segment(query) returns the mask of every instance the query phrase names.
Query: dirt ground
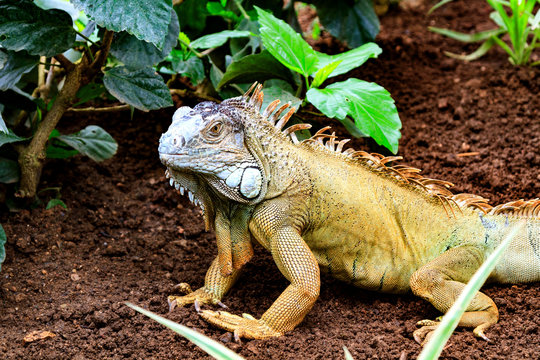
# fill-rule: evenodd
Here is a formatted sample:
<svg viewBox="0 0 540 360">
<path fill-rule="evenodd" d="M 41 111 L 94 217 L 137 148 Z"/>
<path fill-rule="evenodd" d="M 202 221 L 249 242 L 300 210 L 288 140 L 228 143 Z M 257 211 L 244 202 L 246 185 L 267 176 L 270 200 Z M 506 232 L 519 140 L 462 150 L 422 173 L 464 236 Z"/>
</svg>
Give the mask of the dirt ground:
<svg viewBox="0 0 540 360">
<path fill-rule="evenodd" d="M 221 341 L 248 359 L 344 359 L 342 347 L 347 346 L 355 359 L 413 359 L 421 350 L 411 337 L 417 321 L 439 315 L 431 305 L 411 295 L 384 295 L 362 290 L 323 276 L 320 298 L 303 323 L 292 333 L 271 340 L 245 340 L 237 344 L 228 335 L 202 321 L 192 307 L 178 309 L 168 315 L 166 298 L 177 283 L 187 281 L 195 287 L 202 286 L 205 272 L 216 253 L 213 234 L 205 232 L 199 210 L 171 190 L 157 156 L 158 137 L 169 125 L 173 109 L 149 113 L 136 112 L 132 121 L 127 112 L 79 120 L 69 113 L 63 122 L 65 131 L 78 129 L 93 122 L 107 129 L 119 143 L 119 153 L 111 160 L 98 164 L 82 157 L 48 162 L 44 170 L 42 187 L 61 187 L 62 198 L 70 209 L 40 207 L 11 214 L 2 208 L 0 218 L 8 237 L 7 257 L 0 274 L 0 359 L 195 359 L 208 358 L 201 350 L 171 331 L 127 308 L 122 302 L 131 301 Z M 478 62 L 465 63 L 446 57 L 442 51 L 469 52 L 476 48 L 428 32 L 428 24 L 465 31 L 489 29 L 489 8 L 480 0 L 455 2 L 426 17 L 426 7 L 415 11 L 392 10 L 381 19 L 381 32 L 376 42 L 383 48 L 383 55 L 348 75 L 374 81 L 388 89 L 396 101 L 404 127 L 399 152 L 408 164 L 423 169 L 423 175 L 455 182 L 455 191 L 479 194 L 497 203 L 523 198 L 540 198 L 540 158 L 539 69 L 511 67 L 502 51 L 495 49 Z M 507 359 L 540 358 L 540 283 L 526 285 L 488 286 L 484 291 L 495 300 L 500 310 L 500 322 L 488 330 L 489 343 L 474 338 L 470 330 L 457 330 L 443 354 L 443 359 Z M 255 258 L 247 265 L 243 276 L 224 301 L 234 313 L 260 316 L 288 285 L 268 254 L 258 246 Z M 55 336 L 25 344 L 22 338 L 34 331 L 51 331 Z M 381 151 L 370 141 L 355 140 L 354 148 L 368 151 Z M 322 44 L 321 49 L 336 51 L 335 43 Z"/>
</svg>

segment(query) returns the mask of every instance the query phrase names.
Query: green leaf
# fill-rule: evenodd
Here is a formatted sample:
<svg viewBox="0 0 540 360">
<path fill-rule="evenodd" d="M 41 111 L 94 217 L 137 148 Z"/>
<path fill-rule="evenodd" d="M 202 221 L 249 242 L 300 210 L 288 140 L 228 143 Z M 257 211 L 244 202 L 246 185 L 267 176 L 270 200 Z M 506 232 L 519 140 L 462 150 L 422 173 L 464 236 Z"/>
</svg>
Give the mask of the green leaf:
<svg viewBox="0 0 540 360">
<path fill-rule="evenodd" d="M 26 0 L 4 0 L 0 5 L 0 43 L 5 49 L 17 51 L 25 50 L 32 55 L 53 56 L 63 52 L 70 48 L 75 43 L 76 33 L 73 27 L 73 23 L 70 15 L 64 11 L 55 9 L 49 10 L 44 10 L 35 5 L 32 1 Z"/>
<path fill-rule="evenodd" d="M 250 83 L 256 81 L 263 81 L 274 78 L 282 79 L 291 83 L 294 84 L 294 80 L 290 71 L 277 60 L 266 50 L 258 54 L 250 55 L 244 57 L 239 60 L 233 62 L 228 66 L 224 75 L 217 87 L 220 88 L 231 83 Z"/>
<path fill-rule="evenodd" d="M 382 49 L 375 43 L 367 43 L 357 48 L 335 55 L 329 55 L 322 53 L 316 52 L 318 59 L 317 71 L 331 63 L 337 61 L 342 61 L 337 67 L 328 77 L 332 77 L 346 73 L 351 70 L 360 66 L 366 62 L 370 58 L 375 58 L 382 53 Z"/>
<path fill-rule="evenodd" d="M 0 272 L 1 270 L 1 266 L 2 264 L 5 260 L 6 255 L 5 250 L 5 245 L 7 241 L 7 238 L 4 230 L 1 224 L 0 225 Z"/>
<path fill-rule="evenodd" d="M 46 157 L 52 159 L 65 159 L 77 155 L 79 152 L 75 150 L 63 143 L 59 141 L 55 141 L 48 145 L 46 149 Z"/>
<path fill-rule="evenodd" d="M 60 206 L 67 210 L 68 208 L 66 204 L 61 200 L 56 198 L 49 200 L 46 206 L 46 210 L 48 210 L 56 206 Z"/>
<path fill-rule="evenodd" d="M 430 31 L 443 35 L 462 42 L 469 43 L 484 41 L 494 36 L 497 36 L 506 32 L 504 29 L 496 29 L 470 34 L 462 33 L 447 29 L 434 27 L 429 27 Z"/>
<path fill-rule="evenodd" d="M 245 359 L 218 342 L 191 329 L 187 327 L 169 320 L 149 311 L 127 302 L 126 305 L 144 315 L 156 321 L 172 330 L 191 341 L 201 349 L 213 357 L 220 360 L 242 360 Z"/>
<path fill-rule="evenodd" d="M 237 15 L 232 11 L 228 10 L 226 10 L 223 4 L 215 2 L 207 2 L 206 7 L 207 10 L 210 15 L 215 16 L 220 16 L 226 19 L 228 19 L 235 23 L 238 23 L 242 18 Z"/>
<path fill-rule="evenodd" d="M 307 100 L 314 105 L 327 116 L 342 120 L 348 115 L 354 119 L 357 128 L 363 133 L 371 137 L 379 144 L 396 154 L 398 147 L 398 141 L 400 137 L 401 122 L 393 100 L 387 90 L 376 84 L 352 78 L 345 81 L 332 84 L 324 89 L 310 89 L 307 93 Z"/>
<path fill-rule="evenodd" d="M 0 158 L 0 183 L 15 183 L 19 181 L 20 175 L 20 171 L 19 166 L 17 161 L 12 160 L 4 158 Z"/>
<path fill-rule="evenodd" d="M 111 54 L 128 66 L 136 68 L 140 68 L 153 65 L 165 58 L 171 51 L 177 42 L 180 29 L 178 19 L 176 12 L 172 11 L 167 35 L 162 50 L 158 49 L 154 44 L 140 40 L 127 32 L 116 34 L 110 49 Z"/>
<path fill-rule="evenodd" d="M 0 52 L 0 70 L 2 70 L 5 66 L 7 63 L 9 58 L 7 52 L 1 51 Z"/>
<path fill-rule="evenodd" d="M 237 38 L 248 37 L 252 34 L 248 31 L 229 30 L 225 30 L 220 32 L 203 36 L 191 42 L 191 47 L 195 49 L 205 49 L 217 47 L 222 45 L 226 43 L 228 39 L 233 38 Z"/>
<path fill-rule="evenodd" d="M 22 76 L 24 74 L 32 70 L 37 64 L 39 60 L 38 56 L 30 55 L 24 51 L 17 52 L 11 51 L 7 51 L 7 54 L 2 51 L 0 52 L 7 55 L 7 61 L 2 69 L 0 69 L 0 91 L 6 90 L 14 87 L 18 83 Z"/>
<path fill-rule="evenodd" d="M 93 83 L 93 82 L 81 87 L 75 96 L 80 100 L 72 106 L 75 107 L 80 105 L 91 100 L 99 97 L 107 91 L 104 85 L 99 83 Z"/>
<path fill-rule="evenodd" d="M 77 133 L 68 135 L 61 135 L 55 138 L 74 148 L 82 154 L 87 156 L 94 160 L 99 162 L 112 157 L 116 153 L 118 145 L 114 139 L 105 130 L 98 126 L 94 125 L 91 125 Z"/>
<path fill-rule="evenodd" d="M 111 0 L 107 1 L 99 0 L 71 0 L 75 5 L 82 10 L 99 25 L 113 31 L 117 32 L 126 31 L 141 40 L 151 42 L 162 50 L 168 31 L 168 27 L 171 20 L 172 0 L 155 0 L 151 1 L 137 0 L 125 1 L 127 0 Z"/>
<path fill-rule="evenodd" d="M 164 82 L 162 77 L 156 74 L 153 69 L 149 67 L 141 69 L 133 70 L 123 66 L 119 66 L 106 71 L 103 78 L 103 82 L 110 93 L 121 101 L 133 106 L 138 109 L 145 111 L 157 109 L 173 105 L 171 96 L 169 90 Z"/>
<path fill-rule="evenodd" d="M 61 0 L 34 0 L 35 4 L 42 9 L 46 10 L 53 9 L 57 9 L 62 10 L 68 13 L 71 17 L 74 22 L 79 16 L 80 11 L 74 7 L 74 5 L 67 1 Z"/>
<path fill-rule="evenodd" d="M 308 76 L 316 71 L 317 59 L 315 52 L 306 41 L 285 22 L 275 17 L 271 14 L 255 6 L 257 12 L 259 17 L 260 29 L 260 35 L 266 49 L 278 60 L 284 65 L 293 71 L 301 73 L 304 76 Z"/>
<path fill-rule="evenodd" d="M 265 87 L 264 90 L 264 94 L 263 103 L 261 109 L 264 111 L 269 104 L 273 101 L 277 99 L 281 100 L 281 105 L 290 102 L 291 106 L 295 108 L 297 112 L 302 103 L 302 99 L 298 98 L 288 91 L 279 86 L 273 85 L 275 86 Z"/>
<path fill-rule="evenodd" d="M 184 61 L 180 58 L 176 57 L 172 59 L 171 64 L 174 72 L 189 77 L 193 85 L 198 85 L 204 80 L 205 76 L 204 65 L 201 59 L 193 55 Z"/>
<path fill-rule="evenodd" d="M 379 31 L 379 21 L 373 7 L 372 0 L 357 0 L 352 7 L 349 0 L 335 0 L 331 1 L 321 0 L 312 1 L 317 8 L 317 13 L 321 23 L 330 34 L 347 44 L 350 48 L 355 48 L 363 44 L 374 40 Z"/>
<path fill-rule="evenodd" d="M 15 134 L 11 129 L 8 129 L 8 132 L 0 132 L 0 147 L 6 144 L 11 143 L 27 140 L 27 138 L 20 137 Z"/>
<path fill-rule="evenodd" d="M 458 324 L 463 314 L 493 270 L 512 241 L 519 233 L 525 231 L 525 220 L 521 221 L 509 229 L 506 235 L 501 242 L 480 267 L 462 290 L 459 296 L 435 330 L 420 354 L 417 360 L 425 360 L 438 359 L 452 333 Z"/>
<path fill-rule="evenodd" d="M 8 133 L 9 131 L 5 122 L 0 112 L 0 133 Z"/>
<path fill-rule="evenodd" d="M 316 73 L 312 82 L 311 87 L 316 88 L 318 88 L 335 70 L 340 64 L 342 61 L 338 60 L 338 61 L 331 62 L 320 68 Z"/>
<path fill-rule="evenodd" d="M 206 20 L 208 16 L 208 12 L 206 6 L 207 1 L 195 0 L 185 0 L 175 7 L 182 29 L 190 38 L 194 38 L 204 30 L 206 25 Z"/>
</svg>

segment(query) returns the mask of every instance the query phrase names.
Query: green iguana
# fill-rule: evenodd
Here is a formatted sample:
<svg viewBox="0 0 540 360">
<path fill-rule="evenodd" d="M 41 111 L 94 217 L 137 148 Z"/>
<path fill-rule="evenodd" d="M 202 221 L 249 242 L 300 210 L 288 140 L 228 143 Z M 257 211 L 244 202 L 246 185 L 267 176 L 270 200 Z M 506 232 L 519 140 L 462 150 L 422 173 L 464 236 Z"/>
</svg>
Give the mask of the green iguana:
<svg viewBox="0 0 540 360">
<path fill-rule="evenodd" d="M 449 309 L 474 272 L 501 241 L 513 224 L 526 218 L 526 228 L 515 238 L 488 280 L 505 284 L 540 281 L 540 200 L 516 201 L 492 208 L 483 197 L 467 194 L 453 195 L 448 189 L 451 183 L 421 177 L 417 168 L 387 164 L 400 159 L 343 148 L 347 140 L 338 141 L 325 127 L 309 139 L 299 142 L 294 131 L 310 128 L 305 124 L 297 124 L 281 131 L 294 111 L 286 104 L 277 109 L 280 100 L 273 101 L 261 115 L 263 94 L 259 85 L 242 96 L 226 100 L 221 103 L 203 102 L 193 108 L 181 107 L 175 112 L 170 128 L 160 138 L 159 153 L 171 184 L 202 208 L 206 226 L 215 230 L 218 252 L 206 275 L 204 287 L 192 292 L 188 284 L 181 284 L 187 296 L 169 296 L 169 308 L 194 303 L 201 316 L 218 327 L 234 332 L 235 337 L 260 338 L 278 336 L 292 330 L 302 321 L 319 296 L 321 270 L 361 288 L 390 293 L 404 293 L 410 291 L 431 303 L 443 313 Z M 258 242 L 271 253 L 276 265 L 291 283 L 259 320 L 247 314 L 242 317 L 222 311 L 200 310 L 199 303 L 219 304 L 253 254 L 252 240 Z M 493 300 L 479 291 L 458 324 L 472 329 L 476 336 L 486 339 L 485 330 L 498 321 L 498 310 Z M 416 341 L 425 340 L 437 325 L 438 321 L 422 320 L 414 334 Z"/>
</svg>

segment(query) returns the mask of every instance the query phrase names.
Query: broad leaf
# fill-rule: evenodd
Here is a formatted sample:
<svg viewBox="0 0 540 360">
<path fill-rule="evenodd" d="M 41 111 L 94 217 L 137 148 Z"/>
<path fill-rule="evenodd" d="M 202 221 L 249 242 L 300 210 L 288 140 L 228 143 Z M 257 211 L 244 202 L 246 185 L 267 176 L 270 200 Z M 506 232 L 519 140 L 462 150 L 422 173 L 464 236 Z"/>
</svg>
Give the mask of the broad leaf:
<svg viewBox="0 0 540 360">
<path fill-rule="evenodd" d="M 206 20 L 209 14 L 206 8 L 206 1 L 196 0 L 185 0 L 175 7 L 182 30 L 191 38 L 193 38 L 200 34 L 205 28 L 206 24 Z"/>
<path fill-rule="evenodd" d="M 0 183 L 15 183 L 19 181 L 20 174 L 20 170 L 17 161 L 12 160 L 4 158 L 0 158 Z"/>
<path fill-rule="evenodd" d="M 347 115 L 353 118 L 358 129 L 363 133 L 371 137 L 379 144 L 396 153 L 398 148 L 398 141 L 401 136 L 400 132 L 401 124 L 394 102 L 389 93 L 379 85 L 353 78 L 343 82 L 334 83 L 323 89 L 310 89 L 307 93 L 307 99 L 327 116 L 343 120 Z"/>
<path fill-rule="evenodd" d="M 263 104 L 261 108 L 262 112 L 273 100 L 279 99 L 282 103 L 279 105 L 290 103 L 290 106 L 296 108 L 296 112 L 300 107 L 302 103 L 302 100 L 298 98 L 291 93 L 281 87 L 277 86 L 272 86 L 270 87 L 264 87 L 264 93 Z"/>
<path fill-rule="evenodd" d="M 82 154 L 87 156 L 96 161 L 102 161 L 110 158 L 116 153 L 118 145 L 111 135 L 106 132 L 105 130 L 98 126 L 91 125 L 77 133 L 68 135 L 61 135 L 55 138 L 74 148 Z"/>
<path fill-rule="evenodd" d="M 359 47 L 340 54 L 333 55 L 329 55 L 322 53 L 316 52 L 318 59 L 317 71 L 318 70 L 333 62 L 340 61 L 340 63 L 335 70 L 334 69 L 328 77 L 332 77 L 346 73 L 351 70 L 360 66 L 370 58 L 375 58 L 382 53 L 382 49 L 375 43 L 368 43 Z"/>
<path fill-rule="evenodd" d="M 2 51 L 0 52 L 7 55 L 7 60 L 4 65 L 4 66 L 0 71 L 0 91 L 12 88 L 18 83 L 22 76 L 24 74 L 32 70 L 37 64 L 39 60 L 39 56 L 30 55 L 24 51 L 17 52 L 11 51 L 7 51 L 7 54 Z"/>
<path fill-rule="evenodd" d="M 15 134 L 11 129 L 8 129 L 8 132 L 0 132 L 0 147 L 6 144 L 11 143 L 27 140 L 27 138 L 20 137 Z"/>
<path fill-rule="evenodd" d="M 252 34 L 248 31 L 226 30 L 220 32 L 203 36 L 191 42 L 192 48 L 197 49 L 205 49 L 217 47 L 222 45 L 226 43 L 228 39 L 233 38 L 237 38 L 248 37 Z"/>
<path fill-rule="evenodd" d="M 106 87 L 102 84 L 93 82 L 81 87 L 75 96 L 80 100 L 72 106 L 75 107 L 80 105 L 86 102 L 99 97 L 106 92 Z"/>
<path fill-rule="evenodd" d="M 319 69 L 316 73 L 312 82 L 311 87 L 316 88 L 318 88 L 335 70 L 340 64 L 343 61 L 337 60 L 339 61 L 334 61 L 327 64 Z"/>
<path fill-rule="evenodd" d="M 1 224 L 0 227 L 0 272 L 1 270 L 1 266 L 4 261 L 6 256 L 5 249 L 5 245 L 7 241 L 7 238 L 4 230 Z"/>
<path fill-rule="evenodd" d="M 171 62 L 172 68 L 174 72 L 190 78 L 191 81 L 195 86 L 201 83 L 205 79 L 204 65 L 201 59 L 193 55 L 185 61 L 177 57 L 172 57 Z"/>
<path fill-rule="evenodd" d="M 35 5 L 32 1 L 26 0 L 5 0 L 0 3 L 0 43 L 5 49 L 17 51 L 25 50 L 32 55 L 53 56 L 63 52 L 70 48 L 75 42 L 76 33 L 73 27 L 73 23 L 70 15 L 64 11 L 55 9 L 48 10 L 44 10 Z"/>
<path fill-rule="evenodd" d="M 333 36 L 346 43 L 349 47 L 354 48 L 366 43 L 374 40 L 379 31 L 379 21 L 374 11 L 373 5 L 371 0 L 359 0 L 355 2 L 353 7 L 350 0 L 335 0 L 331 1 L 321 0 L 312 1 L 317 8 L 317 13 L 321 23 Z"/>
<path fill-rule="evenodd" d="M 260 34 L 263 44 L 268 51 L 285 66 L 294 71 L 300 73 L 304 76 L 308 76 L 316 71 L 317 62 L 317 58 L 314 51 L 301 35 L 293 30 L 288 24 L 269 13 L 257 7 L 255 7 L 259 17 L 260 29 Z"/>
<path fill-rule="evenodd" d="M 113 31 L 117 32 L 126 31 L 141 40 L 147 41 L 152 43 L 160 49 L 163 48 L 168 31 L 168 27 L 171 20 L 172 0 L 156 0 L 152 1 L 136 0 L 127 1 L 125 0 L 111 0 L 107 1 L 99 0 L 73 0 L 73 3 L 82 10 L 99 25 Z"/>
<path fill-rule="evenodd" d="M 2 51 L 0 51 L 0 70 L 2 70 L 8 61 L 8 54 L 6 52 Z"/>
<path fill-rule="evenodd" d="M 48 210 L 56 206 L 60 206 L 67 210 L 68 209 L 66 204 L 61 200 L 56 198 L 50 200 L 49 201 L 46 206 L 47 211 Z"/>
<path fill-rule="evenodd" d="M 127 66 L 138 68 L 154 65 L 166 57 L 171 51 L 176 44 L 179 33 L 179 22 L 176 14 L 173 10 L 171 13 L 171 20 L 169 24 L 168 31 L 162 50 L 158 49 L 154 44 L 144 41 L 138 39 L 134 36 L 126 32 L 115 34 L 115 38 L 110 48 L 110 52 Z"/>
<path fill-rule="evenodd" d="M 0 133 L 8 133 L 9 131 L 5 122 L 0 112 Z"/>
<path fill-rule="evenodd" d="M 63 0 L 34 0 L 34 3 L 39 7 L 45 10 L 53 9 L 57 9 L 62 10 L 68 13 L 71 17 L 74 22 L 79 16 L 80 11 L 74 7 L 74 5 L 67 1 Z"/>
<path fill-rule="evenodd" d="M 141 69 L 133 70 L 123 66 L 119 66 L 106 71 L 104 76 L 103 81 L 107 89 L 110 93 L 121 101 L 133 106 L 138 109 L 145 111 L 156 109 L 173 105 L 171 96 L 169 90 L 164 82 L 162 77 L 156 74 L 153 69 L 149 67 Z"/>
<path fill-rule="evenodd" d="M 46 147 L 46 157 L 52 159 L 65 159 L 79 154 L 79 152 L 59 141 L 54 141 Z"/>
<path fill-rule="evenodd" d="M 217 87 L 220 88 L 231 83 L 250 83 L 256 81 L 263 81 L 274 78 L 279 78 L 294 84 L 294 80 L 290 71 L 277 60 L 266 50 L 258 54 L 250 55 L 244 57 L 237 61 L 233 61 L 227 68 L 225 73 Z"/>
</svg>

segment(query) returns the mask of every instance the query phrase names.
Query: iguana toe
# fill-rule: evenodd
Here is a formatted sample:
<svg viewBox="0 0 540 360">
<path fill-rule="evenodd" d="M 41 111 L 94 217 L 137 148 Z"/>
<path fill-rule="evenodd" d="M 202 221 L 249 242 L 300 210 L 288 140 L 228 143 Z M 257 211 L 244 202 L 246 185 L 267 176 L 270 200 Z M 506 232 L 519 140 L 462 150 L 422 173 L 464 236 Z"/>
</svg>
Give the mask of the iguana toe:
<svg viewBox="0 0 540 360">
<path fill-rule="evenodd" d="M 224 311 L 217 311 L 203 310 L 199 313 L 206 321 L 218 327 L 234 333 L 235 340 L 239 340 L 240 338 L 257 339 L 261 339 L 283 335 L 283 334 L 271 328 L 261 320 L 247 314 L 243 314 L 243 317 L 238 316 Z"/>
<path fill-rule="evenodd" d="M 422 320 L 416 324 L 423 326 L 413 332 L 413 337 L 416 342 L 423 346 L 427 343 L 432 336 L 437 327 L 439 323 L 435 321 L 431 320 Z"/>
<path fill-rule="evenodd" d="M 180 307 L 185 306 L 190 304 L 194 304 L 197 312 L 201 312 L 200 305 L 203 304 L 208 304 L 219 305 L 223 307 L 227 307 L 217 297 L 203 288 L 198 289 L 194 291 L 191 291 L 191 287 L 187 284 L 183 283 L 176 286 L 179 288 L 179 285 L 185 285 L 180 289 L 190 292 L 184 296 L 180 296 L 172 295 L 168 297 L 169 311 L 173 311 L 175 307 L 179 306 Z"/>
</svg>

